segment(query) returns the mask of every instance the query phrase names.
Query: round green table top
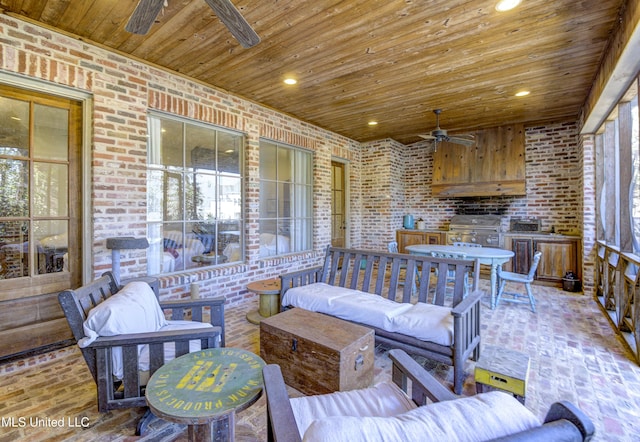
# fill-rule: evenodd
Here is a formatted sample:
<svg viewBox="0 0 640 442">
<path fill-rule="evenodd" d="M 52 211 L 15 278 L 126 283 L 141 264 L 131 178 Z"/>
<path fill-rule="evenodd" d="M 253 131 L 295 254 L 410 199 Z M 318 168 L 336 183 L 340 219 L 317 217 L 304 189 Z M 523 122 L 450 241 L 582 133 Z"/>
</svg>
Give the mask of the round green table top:
<svg viewBox="0 0 640 442">
<path fill-rule="evenodd" d="M 146 400 L 152 412 L 157 416 L 174 422 L 192 424 L 201 424 L 234 411 L 242 410 L 252 404 L 260 397 L 263 386 L 262 369 L 266 363 L 259 357 L 248 351 L 237 348 L 214 348 L 186 354 L 167 363 L 158 369 L 149 380 L 146 390 Z"/>
</svg>

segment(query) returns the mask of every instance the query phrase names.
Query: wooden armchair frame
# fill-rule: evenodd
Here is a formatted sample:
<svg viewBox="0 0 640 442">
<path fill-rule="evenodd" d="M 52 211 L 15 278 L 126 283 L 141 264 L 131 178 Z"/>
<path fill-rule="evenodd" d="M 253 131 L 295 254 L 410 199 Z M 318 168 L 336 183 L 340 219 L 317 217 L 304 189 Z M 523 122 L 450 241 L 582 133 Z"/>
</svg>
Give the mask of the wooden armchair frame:
<svg viewBox="0 0 640 442">
<path fill-rule="evenodd" d="M 585 414 L 569 402 L 562 401 L 552 404 L 541 426 L 499 439 L 501 441 L 531 441 L 546 442 L 551 440 L 574 441 L 589 441 L 595 432 L 593 424 Z M 405 392 L 409 392 L 411 398 L 418 406 L 430 403 L 461 398 L 442 385 L 422 367 L 402 350 L 395 349 L 388 352 L 393 363 L 391 380 Z M 279 365 L 264 366 L 263 371 L 267 405 L 268 442 L 297 442 L 301 440 Z"/>
<path fill-rule="evenodd" d="M 159 302 L 163 311 L 171 310 L 171 320 L 179 320 L 190 319 L 194 321 L 204 322 L 205 308 L 210 311 L 210 322 L 213 328 L 178 330 L 131 334 L 108 337 L 99 337 L 81 351 L 96 384 L 99 412 L 115 409 L 146 406 L 144 388 L 139 379 L 138 345 L 149 345 L 149 377 L 164 363 L 164 344 L 175 343 L 175 358 L 189 352 L 189 340 L 200 340 L 202 349 L 224 346 L 224 297 L 193 300 L 183 300 Z M 74 290 L 65 290 L 59 294 L 59 302 L 77 342 L 84 337 L 83 323 L 91 309 L 118 292 L 120 288 L 111 272 L 106 272 L 102 277 L 87 285 Z M 112 371 L 112 350 L 118 347 L 122 348 L 123 372 L 123 380 L 115 380 Z"/>
</svg>

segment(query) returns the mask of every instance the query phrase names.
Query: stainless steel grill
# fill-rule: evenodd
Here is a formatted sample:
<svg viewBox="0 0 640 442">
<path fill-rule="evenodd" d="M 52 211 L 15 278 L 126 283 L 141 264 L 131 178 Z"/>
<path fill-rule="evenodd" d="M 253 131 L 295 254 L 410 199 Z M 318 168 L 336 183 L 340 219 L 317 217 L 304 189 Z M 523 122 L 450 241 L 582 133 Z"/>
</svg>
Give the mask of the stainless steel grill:
<svg viewBox="0 0 640 442">
<path fill-rule="evenodd" d="M 501 215 L 454 215 L 450 222 L 449 231 L 446 235 L 447 244 L 452 244 L 455 242 L 464 242 L 475 243 L 489 247 L 503 247 L 503 239 L 501 233 Z"/>
</svg>

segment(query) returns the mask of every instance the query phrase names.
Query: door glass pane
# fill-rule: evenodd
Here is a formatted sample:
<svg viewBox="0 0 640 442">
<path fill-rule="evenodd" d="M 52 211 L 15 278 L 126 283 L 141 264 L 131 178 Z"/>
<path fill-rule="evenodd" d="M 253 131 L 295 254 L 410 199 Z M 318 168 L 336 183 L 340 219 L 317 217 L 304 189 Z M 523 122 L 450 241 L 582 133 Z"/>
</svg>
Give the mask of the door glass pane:
<svg viewBox="0 0 640 442">
<path fill-rule="evenodd" d="M 0 279 L 8 279 L 17 278 L 29 275 L 29 223 L 25 221 L 10 221 L 6 222 L 0 222 Z"/>
<path fill-rule="evenodd" d="M 36 104 L 34 107 L 34 156 L 37 158 L 44 158 L 64 161 L 68 159 L 68 110 Z"/>
<path fill-rule="evenodd" d="M 27 102 L 5 97 L 0 97 L 0 155 L 21 156 L 27 157 L 29 153 L 29 103 Z"/>
<path fill-rule="evenodd" d="M 47 221 L 34 221 L 34 233 L 36 237 L 39 257 L 40 261 L 37 270 L 39 274 L 50 273 L 55 273 L 65 271 L 69 271 L 68 262 L 68 221 L 51 220 Z"/>
<path fill-rule="evenodd" d="M 0 200 L 1 216 L 6 217 L 25 217 L 29 215 L 29 177 L 28 162 L 24 161 L 7 159 L 0 159 Z"/>
<path fill-rule="evenodd" d="M 63 164 L 55 164 L 34 162 L 34 215 L 39 217 L 50 216 L 66 216 L 68 213 L 68 166 Z"/>
</svg>

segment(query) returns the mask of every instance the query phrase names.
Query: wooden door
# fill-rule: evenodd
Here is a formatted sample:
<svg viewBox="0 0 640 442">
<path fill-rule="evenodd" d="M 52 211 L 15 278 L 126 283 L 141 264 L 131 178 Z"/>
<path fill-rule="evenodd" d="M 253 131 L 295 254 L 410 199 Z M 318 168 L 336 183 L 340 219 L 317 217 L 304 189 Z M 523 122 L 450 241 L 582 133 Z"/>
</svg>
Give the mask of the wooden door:
<svg viewBox="0 0 640 442">
<path fill-rule="evenodd" d="M 57 301 L 57 294 L 62 290 L 79 286 L 81 281 L 80 212 L 80 161 L 82 105 L 76 101 L 4 86 L 0 86 L 0 201 L 2 208 L 0 215 L 0 361 L 30 352 L 36 349 L 49 348 L 71 339 L 71 334 Z"/>
<path fill-rule="evenodd" d="M 332 193 L 331 232 L 331 245 L 335 247 L 346 247 L 347 218 L 346 209 L 346 185 L 345 164 L 340 162 L 332 161 L 331 165 L 332 175 Z"/>
<path fill-rule="evenodd" d="M 512 271 L 516 273 L 527 274 L 529 271 L 534 251 L 531 238 L 513 238 L 511 244 L 512 250 L 515 254 L 512 260 Z"/>
</svg>

